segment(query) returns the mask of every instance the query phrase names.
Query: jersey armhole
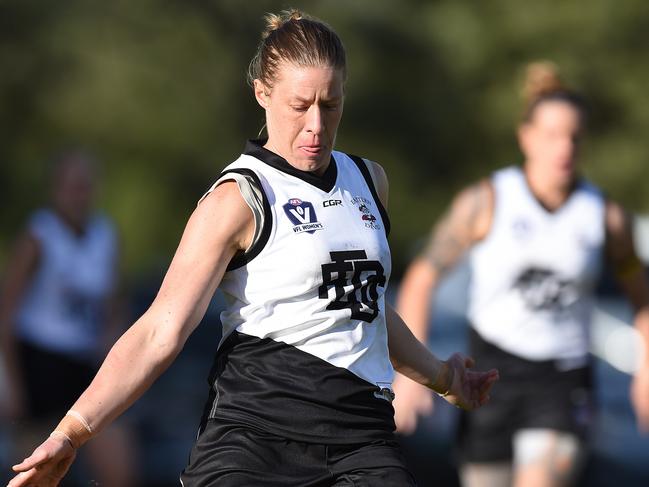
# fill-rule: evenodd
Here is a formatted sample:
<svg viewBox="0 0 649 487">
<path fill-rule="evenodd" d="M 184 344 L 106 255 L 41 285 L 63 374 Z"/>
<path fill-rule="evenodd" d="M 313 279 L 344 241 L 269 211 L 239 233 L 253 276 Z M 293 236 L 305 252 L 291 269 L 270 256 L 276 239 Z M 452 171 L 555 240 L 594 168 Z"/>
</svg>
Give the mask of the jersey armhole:
<svg viewBox="0 0 649 487">
<path fill-rule="evenodd" d="M 363 176 L 381 215 L 384 224 L 386 236 L 389 236 L 391 224 L 387 212 L 382 203 L 378 195 L 373 178 L 364 159 L 358 156 L 347 154 L 348 157 L 352 159 Z"/>
<path fill-rule="evenodd" d="M 227 268 L 227 272 L 244 266 L 260 253 L 266 244 L 270 235 L 270 231 L 272 226 L 272 216 L 269 203 L 260 181 L 256 173 L 250 169 L 242 168 L 238 168 L 224 171 L 219 178 L 199 200 L 198 204 L 217 187 L 224 182 L 229 181 L 235 181 L 244 200 L 251 210 L 253 214 L 255 226 L 252 242 L 245 252 L 235 255 L 230 262 Z"/>
</svg>

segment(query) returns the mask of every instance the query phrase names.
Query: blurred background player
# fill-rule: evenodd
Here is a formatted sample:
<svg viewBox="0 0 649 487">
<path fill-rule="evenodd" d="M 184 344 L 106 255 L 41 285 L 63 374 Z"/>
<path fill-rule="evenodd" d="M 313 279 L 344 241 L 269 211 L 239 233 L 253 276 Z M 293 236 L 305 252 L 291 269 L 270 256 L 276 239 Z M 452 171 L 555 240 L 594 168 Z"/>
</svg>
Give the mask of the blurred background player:
<svg viewBox="0 0 649 487">
<path fill-rule="evenodd" d="M 635 310 L 635 325 L 647 350 L 649 343 L 649 289 L 643 268 L 634 250 L 630 218 L 618 204 L 607 199 L 598 188 L 579 177 L 577 155 L 587 115 L 582 98 L 562 84 L 554 64 L 542 61 L 528 66 L 525 90 L 526 108 L 517 134 L 524 161 L 522 167 L 508 167 L 461 191 L 433 230 L 427 247 L 408 269 L 401 286 L 397 308 L 416 336 L 426 343 L 430 297 L 443 277 L 467 255 L 472 279 L 469 291 L 470 352 L 482 366 L 499 368 L 501 379 L 489 405 L 461 419 L 459 438 L 462 464 L 461 481 L 467 487 L 514 485 L 520 487 L 571 485 L 577 473 L 592 412 L 589 332 L 595 287 L 606 257 Z M 418 414 L 430 411 L 433 402 L 429 392 L 400 375 L 395 382 L 397 427 L 405 433 L 415 429 Z M 631 398 L 640 430 L 649 430 L 649 363 L 646 352 L 632 382 Z"/>
<path fill-rule="evenodd" d="M 95 160 L 79 150 L 62 153 L 54 162 L 51 175 L 51 206 L 37 210 L 32 214 L 9 259 L 0 297 L 0 324 L 2 355 L 5 359 L 9 390 L 5 397 L 3 415 L 13 421 L 16 430 L 14 448 L 16 457 L 24 458 L 91 381 L 97 369 L 99 358 L 119 334 L 122 323 L 116 291 L 119 252 L 116 232 L 111 221 L 93 209 L 97 178 Z M 134 448 L 124 427 L 115 425 L 88 445 L 88 461 L 93 479 L 108 487 L 127 487 L 133 484 L 132 464 Z"/>
</svg>

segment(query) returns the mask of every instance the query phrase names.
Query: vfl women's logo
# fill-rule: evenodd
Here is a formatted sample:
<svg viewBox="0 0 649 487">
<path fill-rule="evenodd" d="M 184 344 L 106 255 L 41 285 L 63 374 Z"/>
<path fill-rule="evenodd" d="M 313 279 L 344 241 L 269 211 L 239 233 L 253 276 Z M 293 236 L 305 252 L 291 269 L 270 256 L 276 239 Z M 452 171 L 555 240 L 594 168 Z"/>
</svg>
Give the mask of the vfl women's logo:
<svg viewBox="0 0 649 487">
<path fill-rule="evenodd" d="M 294 226 L 292 230 L 296 233 L 306 232 L 312 234 L 318 230 L 323 229 L 322 223 L 318 222 L 314 207 L 312 203 L 295 198 L 290 198 L 287 203 L 282 206 L 287 216 Z"/>
</svg>

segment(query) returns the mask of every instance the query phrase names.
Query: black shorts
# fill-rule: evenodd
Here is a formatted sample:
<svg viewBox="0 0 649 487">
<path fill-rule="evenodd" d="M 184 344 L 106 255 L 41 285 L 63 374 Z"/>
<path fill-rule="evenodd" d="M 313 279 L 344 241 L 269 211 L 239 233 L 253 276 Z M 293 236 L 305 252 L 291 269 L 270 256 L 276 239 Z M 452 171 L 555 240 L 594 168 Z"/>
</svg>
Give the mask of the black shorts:
<svg viewBox="0 0 649 487">
<path fill-rule="evenodd" d="M 515 432 L 523 429 L 540 428 L 572 433 L 580 437 L 585 436 L 592 421 L 593 413 L 591 367 L 584 367 L 567 371 L 558 370 L 553 361 L 533 362 L 511 355 L 490 344 L 482 343 L 476 348 L 475 335 L 472 344 L 480 368 L 499 368 L 500 380 L 494 385 L 488 404 L 474 411 L 462 413 L 460 422 L 458 442 L 461 460 L 465 462 L 484 462 L 507 461 L 512 459 L 512 440 Z"/>
<path fill-rule="evenodd" d="M 306 487 L 381 486 L 407 487 L 416 485 L 414 478 L 406 469 L 404 459 L 396 442 L 383 440 L 359 445 L 322 445 L 293 441 L 236 424 L 227 424 L 214 420 L 209 420 L 204 431 L 200 434 L 192 450 L 188 465 L 181 475 L 182 486 L 189 487 L 294 486 Z"/>
<path fill-rule="evenodd" d="M 62 354 L 46 350 L 21 340 L 18 344 L 18 350 L 27 399 L 28 414 L 31 419 L 50 419 L 54 417 L 60 417 L 65 414 L 91 382 L 97 370 L 93 364 Z"/>
</svg>

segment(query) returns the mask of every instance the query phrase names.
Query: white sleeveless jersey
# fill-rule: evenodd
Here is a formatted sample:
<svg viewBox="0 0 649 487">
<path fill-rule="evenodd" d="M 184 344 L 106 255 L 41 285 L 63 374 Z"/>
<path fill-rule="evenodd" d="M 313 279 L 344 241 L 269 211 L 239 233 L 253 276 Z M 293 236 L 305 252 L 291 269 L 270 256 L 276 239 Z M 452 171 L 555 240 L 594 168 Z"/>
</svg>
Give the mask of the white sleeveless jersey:
<svg viewBox="0 0 649 487">
<path fill-rule="evenodd" d="M 295 169 L 282 158 L 264 148 L 257 142 L 249 142 L 245 154 L 227 167 L 217 184 L 234 172 L 255 180 L 263 193 L 264 217 L 260 237 L 245 254 L 233 260 L 220 285 L 228 304 L 221 316 L 223 333 L 212 378 L 215 396 L 210 416 L 245 422 L 296 439 L 336 442 L 350 442 L 381 436 L 393 428 L 391 405 L 388 400 L 393 374 L 388 352 L 384 294 L 391 268 L 390 254 L 386 234 L 388 221 L 364 162 L 340 152 L 334 152 L 328 169 L 322 177 Z"/>
<path fill-rule="evenodd" d="M 555 212 L 550 212 L 543 208 L 530 191 L 523 171 L 516 167 L 509 167 L 495 173 L 492 179 L 495 196 L 493 219 L 488 236 L 474 247 L 470 254 L 472 273 L 469 312 L 471 325 L 484 340 L 515 356 L 534 361 L 553 360 L 566 369 L 585 365 L 589 348 L 589 328 L 593 303 L 593 290 L 601 270 L 605 235 L 605 201 L 600 192 L 588 183 L 580 182 L 564 205 Z"/>
<path fill-rule="evenodd" d="M 79 237 L 60 218 L 53 210 L 44 209 L 33 213 L 28 225 L 28 231 L 40 244 L 39 264 L 16 314 L 17 333 L 23 340 L 48 350 L 80 356 L 92 356 L 97 351 L 106 297 L 113 289 L 115 282 L 115 270 L 117 255 L 116 235 L 112 225 L 105 217 L 95 216 L 88 222 L 86 232 Z"/>
</svg>

